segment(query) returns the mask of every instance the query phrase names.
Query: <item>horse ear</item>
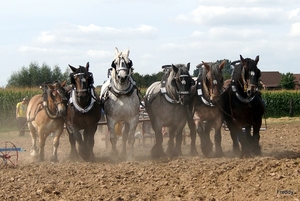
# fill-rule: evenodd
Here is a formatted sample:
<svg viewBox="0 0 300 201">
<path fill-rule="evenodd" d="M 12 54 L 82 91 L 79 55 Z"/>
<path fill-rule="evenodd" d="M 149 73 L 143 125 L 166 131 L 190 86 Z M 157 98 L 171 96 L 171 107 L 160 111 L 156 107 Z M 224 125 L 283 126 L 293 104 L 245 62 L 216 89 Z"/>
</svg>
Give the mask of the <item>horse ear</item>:
<svg viewBox="0 0 300 201">
<path fill-rule="evenodd" d="M 172 68 L 175 73 L 179 72 L 178 71 L 178 67 L 176 67 L 176 66 L 172 64 Z"/>
<path fill-rule="evenodd" d="M 246 62 L 244 58 L 243 59 L 242 55 L 240 55 L 240 60 L 243 65 L 244 67 L 246 63 Z"/>
<path fill-rule="evenodd" d="M 226 63 L 226 60 L 224 59 L 219 66 L 219 68 L 221 71 L 224 67 Z"/>
<path fill-rule="evenodd" d="M 87 62 L 86 67 L 87 71 L 89 71 L 89 62 Z"/>
<path fill-rule="evenodd" d="M 210 66 L 206 63 L 203 61 L 202 62 L 207 72 L 211 71 L 210 70 Z"/>
<path fill-rule="evenodd" d="M 115 55 L 118 55 L 119 51 L 117 47 L 115 47 Z"/>
<path fill-rule="evenodd" d="M 77 68 L 74 67 L 69 64 L 69 66 L 74 73 L 76 72 Z"/>
<path fill-rule="evenodd" d="M 126 56 L 128 59 L 130 51 L 129 48 L 128 48 L 125 53 L 126 53 Z"/>
<path fill-rule="evenodd" d="M 189 72 L 190 69 L 190 63 L 191 62 L 187 63 L 187 68 Z"/>
<path fill-rule="evenodd" d="M 255 61 L 256 65 L 259 61 L 259 55 L 257 55 Z"/>
<path fill-rule="evenodd" d="M 66 80 L 65 80 L 59 85 L 62 87 L 64 87 L 66 84 Z"/>
</svg>

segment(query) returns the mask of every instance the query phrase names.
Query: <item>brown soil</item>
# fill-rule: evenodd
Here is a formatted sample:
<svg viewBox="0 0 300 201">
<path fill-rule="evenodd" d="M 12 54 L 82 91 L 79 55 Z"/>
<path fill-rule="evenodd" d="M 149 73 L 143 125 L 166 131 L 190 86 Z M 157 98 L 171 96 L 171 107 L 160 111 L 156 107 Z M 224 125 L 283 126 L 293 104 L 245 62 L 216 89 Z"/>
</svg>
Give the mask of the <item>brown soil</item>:
<svg viewBox="0 0 300 201">
<path fill-rule="evenodd" d="M 222 130 L 223 139 L 222 144 L 225 155 L 223 158 L 204 158 L 200 150 L 199 139 L 196 144 L 200 155 L 196 157 L 187 156 L 190 148 L 188 137 L 186 145 L 183 145 L 183 152 L 184 156 L 171 159 L 152 160 L 150 156 L 150 149 L 153 144 L 152 139 L 147 139 L 145 148 L 142 148 L 141 143 L 137 140 L 135 146 L 135 161 L 114 161 L 110 159 L 110 150 L 105 148 L 103 136 L 99 131 L 96 135 L 94 151 L 98 162 L 90 163 L 82 161 L 76 162 L 67 161 L 70 148 L 67 135 L 62 136 L 58 154 L 60 162 L 54 164 L 50 162 L 52 137 L 48 138 L 46 146 L 46 162 L 34 162 L 30 155 L 31 139 L 28 132 L 25 137 L 19 137 L 16 132 L 0 134 L 0 149 L 4 144 L 5 139 L 28 151 L 19 152 L 18 166 L 14 167 L 10 164 L 0 169 L 0 200 L 134 200 L 292 200 L 300 200 L 300 118 L 284 118 L 274 120 L 268 120 L 268 129 L 261 132 L 261 143 L 263 156 L 246 159 L 240 159 L 232 156 L 231 148 L 232 144 L 228 131 Z"/>
</svg>

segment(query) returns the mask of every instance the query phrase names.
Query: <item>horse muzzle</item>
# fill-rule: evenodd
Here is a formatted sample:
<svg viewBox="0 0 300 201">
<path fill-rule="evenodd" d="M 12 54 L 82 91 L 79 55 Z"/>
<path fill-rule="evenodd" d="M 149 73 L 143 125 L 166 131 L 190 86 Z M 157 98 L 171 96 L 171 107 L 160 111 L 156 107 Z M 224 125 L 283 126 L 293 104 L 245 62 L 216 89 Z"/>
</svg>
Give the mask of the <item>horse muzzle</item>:
<svg viewBox="0 0 300 201">
<path fill-rule="evenodd" d="M 246 91 L 247 96 L 249 97 L 253 96 L 256 92 L 257 90 L 257 86 L 255 85 L 249 85 L 249 86 Z"/>
</svg>

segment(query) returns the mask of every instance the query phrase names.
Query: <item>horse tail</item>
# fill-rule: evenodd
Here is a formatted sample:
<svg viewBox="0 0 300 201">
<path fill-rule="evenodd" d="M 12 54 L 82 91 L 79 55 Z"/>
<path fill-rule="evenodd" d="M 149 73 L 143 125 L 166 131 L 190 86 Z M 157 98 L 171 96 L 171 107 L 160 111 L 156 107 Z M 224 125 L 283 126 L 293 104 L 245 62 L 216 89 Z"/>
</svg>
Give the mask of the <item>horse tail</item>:
<svg viewBox="0 0 300 201">
<path fill-rule="evenodd" d="M 123 124 L 124 123 L 120 122 L 116 124 L 115 127 L 115 132 L 117 136 L 122 136 L 122 130 Z"/>
</svg>

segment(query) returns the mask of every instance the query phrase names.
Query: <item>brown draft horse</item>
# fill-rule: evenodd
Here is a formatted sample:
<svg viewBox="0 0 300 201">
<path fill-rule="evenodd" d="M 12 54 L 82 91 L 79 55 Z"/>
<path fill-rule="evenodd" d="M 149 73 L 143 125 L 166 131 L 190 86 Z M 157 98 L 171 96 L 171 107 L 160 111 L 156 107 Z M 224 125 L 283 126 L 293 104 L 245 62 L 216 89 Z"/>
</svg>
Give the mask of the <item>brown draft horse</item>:
<svg viewBox="0 0 300 201">
<path fill-rule="evenodd" d="M 94 161 L 95 157 L 93 152 L 94 142 L 94 136 L 97 129 L 98 123 L 101 117 L 101 110 L 100 101 L 94 90 L 93 83 L 94 82 L 92 73 L 89 72 L 89 61 L 85 66 L 87 67 L 80 66 L 76 68 L 70 65 L 69 66 L 72 71 L 70 75 L 71 80 L 72 88 L 70 92 L 70 96 L 67 111 L 67 115 L 66 122 L 71 148 L 70 159 L 78 159 L 78 154 L 83 160 L 88 161 Z M 76 147 L 76 140 L 78 144 L 78 153 Z M 80 130 L 83 130 L 83 139 L 81 134 Z"/>
<path fill-rule="evenodd" d="M 66 114 L 66 108 L 67 100 L 64 88 L 66 81 L 60 83 L 57 82 L 46 84 L 42 86 L 43 94 L 35 95 L 29 102 L 27 110 L 27 117 L 28 125 L 32 139 L 32 146 L 31 155 L 37 157 L 39 161 L 44 161 L 44 150 L 45 142 L 50 133 L 54 134 L 53 146 L 53 150 L 51 160 L 53 162 L 58 162 L 57 151 L 60 137 L 63 131 L 64 122 L 64 118 Z M 37 146 L 37 137 L 39 137 L 39 149 Z"/>
<path fill-rule="evenodd" d="M 197 78 L 196 84 L 192 88 L 192 93 L 193 99 L 192 107 L 196 114 L 199 119 L 197 119 L 197 131 L 201 141 L 201 149 L 203 154 L 207 156 L 211 153 L 212 149 L 212 143 L 210 139 L 210 132 L 212 128 L 214 128 L 215 134 L 215 156 L 218 157 L 223 156 L 223 153 L 221 145 L 221 129 L 223 121 L 223 116 L 221 108 L 220 110 L 222 104 L 220 100 L 223 87 L 223 79 L 222 70 L 226 63 L 225 59 L 223 62 L 207 63 L 203 62 L 196 67 L 199 68 L 199 74 Z M 191 117 L 188 121 L 189 126 L 191 130 L 191 150 L 193 156 L 196 152 L 195 149 L 195 125 L 194 121 Z"/>
<path fill-rule="evenodd" d="M 232 63 L 234 70 L 232 75 L 230 84 L 226 88 L 222 95 L 224 119 L 230 131 L 231 137 L 233 141 L 233 150 L 236 154 L 240 153 L 240 157 L 247 156 L 251 154 L 257 155 L 261 155 L 261 148 L 259 144 L 260 135 L 259 133 L 262 123 L 262 119 L 265 109 L 258 87 L 259 80 L 261 73 L 257 65 L 259 59 L 258 55 L 255 60 L 248 58 L 244 59 L 240 54 L 240 60 Z M 253 127 L 253 135 L 251 135 L 251 127 Z M 240 150 L 239 141 L 241 145 L 241 153 Z M 242 131 L 244 127 L 246 131 Z"/>
</svg>

